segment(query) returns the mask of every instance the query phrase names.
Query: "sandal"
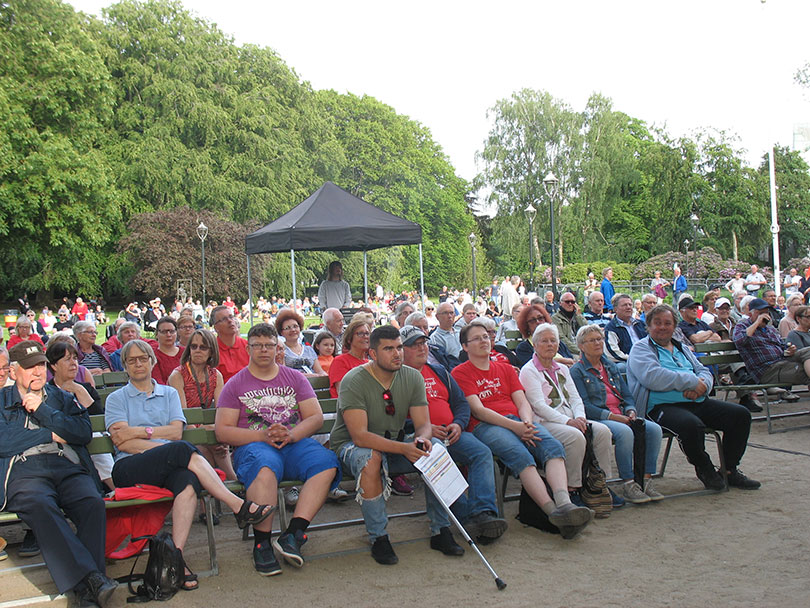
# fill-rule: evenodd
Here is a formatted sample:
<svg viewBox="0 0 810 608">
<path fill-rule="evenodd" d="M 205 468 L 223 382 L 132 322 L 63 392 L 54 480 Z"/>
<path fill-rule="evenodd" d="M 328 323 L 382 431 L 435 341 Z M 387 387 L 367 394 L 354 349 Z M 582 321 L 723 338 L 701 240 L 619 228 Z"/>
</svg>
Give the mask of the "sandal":
<svg viewBox="0 0 810 608">
<path fill-rule="evenodd" d="M 277 508 L 276 506 L 263 505 L 259 505 L 255 511 L 250 511 L 250 507 L 256 504 L 249 500 L 245 500 L 239 512 L 234 514 L 239 528 L 243 529 L 250 525 L 254 525 L 262 522 L 274 512 Z"/>
<path fill-rule="evenodd" d="M 185 591 L 193 591 L 198 589 L 199 587 L 198 577 L 197 574 L 193 573 L 189 569 L 189 574 L 184 574 L 184 580 L 180 588 Z"/>
</svg>

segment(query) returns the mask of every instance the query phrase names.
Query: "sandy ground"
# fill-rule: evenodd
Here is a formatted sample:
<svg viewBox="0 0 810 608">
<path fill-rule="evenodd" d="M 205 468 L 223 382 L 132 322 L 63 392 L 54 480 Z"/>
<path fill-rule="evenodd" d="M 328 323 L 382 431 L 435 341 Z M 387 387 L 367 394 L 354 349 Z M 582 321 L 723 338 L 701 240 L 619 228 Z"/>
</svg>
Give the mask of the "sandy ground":
<svg viewBox="0 0 810 608">
<path fill-rule="evenodd" d="M 199 591 L 177 593 L 170 606 L 251 606 L 269 603 L 291 606 L 397 606 L 409 603 L 427 604 L 567 607 L 610 606 L 778 606 L 782 608 L 810 606 L 807 590 L 810 583 L 810 429 L 768 436 L 763 422 L 755 423 L 742 468 L 749 476 L 763 481 L 763 489 L 673 498 L 659 503 L 627 507 L 593 523 L 578 539 L 570 541 L 523 526 L 514 519 L 518 507 L 515 501 L 505 504 L 510 528 L 500 541 L 481 550 L 509 587 L 497 592 L 493 579 L 470 547 L 462 558 L 449 558 L 429 549 L 426 516 L 399 518 L 389 522 L 389 532 L 401 562 L 395 566 L 379 566 L 371 559 L 363 526 L 311 531 L 304 553 L 308 563 L 300 571 L 285 565 L 283 575 L 264 579 L 252 569 L 251 543 L 244 541 L 229 515 L 216 530 L 220 576 L 202 579 Z M 22 540 L 19 525 L 0 530 L 9 541 L 9 560 L 0 563 L 0 608 L 14 601 L 56 592 L 45 569 L 35 565 L 39 559 L 18 559 L 15 544 Z M 702 487 L 680 451 L 675 449 L 659 489 L 666 494 Z M 186 553 L 192 568 L 203 569 L 208 561 L 204 526 L 195 523 Z M 326 505 L 317 522 L 359 517 L 359 507 L 352 501 L 341 505 Z M 425 507 L 421 488 L 413 498 L 393 497 L 389 510 L 403 512 Z M 131 560 L 110 565 L 107 573 L 117 577 L 129 572 Z M 777 423 L 781 426 L 810 423 L 807 416 Z M 125 606 L 126 591 L 117 591 L 114 606 Z M 709 442 L 707 449 L 716 460 L 715 446 Z M 68 605 L 62 596 L 51 605 Z M 797 406 L 807 410 L 808 402 L 803 399 Z M 518 486 L 512 481 L 508 493 L 514 493 Z M 30 599 L 15 605 L 32 605 Z"/>
</svg>

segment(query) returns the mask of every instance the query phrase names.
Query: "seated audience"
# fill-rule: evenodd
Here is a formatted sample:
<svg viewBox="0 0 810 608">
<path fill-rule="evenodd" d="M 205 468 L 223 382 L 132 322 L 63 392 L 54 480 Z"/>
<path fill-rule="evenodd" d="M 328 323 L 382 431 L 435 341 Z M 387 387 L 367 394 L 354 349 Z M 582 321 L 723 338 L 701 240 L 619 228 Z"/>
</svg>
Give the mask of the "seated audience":
<svg viewBox="0 0 810 608">
<path fill-rule="evenodd" d="M 507 339 L 506 334 L 507 331 L 519 331 L 518 329 L 516 320 L 524 306 L 522 303 L 517 303 L 512 308 L 511 313 L 511 317 L 503 320 L 499 326 L 496 341 L 501 343 L 505 343 Z"/>
<path fill-rule="evenodd" d="M 344 321 L 342 313 L 336 308 L 327 308 L 322 315 L 323 329 L 331 334 L 335 340 L 336 351 L 334 352 L 335 356 L 340 355 L 342 346 L 344 329 Z"/>
<path fill-rule="evenodd" d="M 795 316 L 796 311 L 805 304 L 802 294 L 794 293 L 789 296 L 786 303 L 787 307 L 787 311 L 783 317 L 779 322 L 778 326 L 778 330 L 781 336 L 786 338 L 790 332 L 798 327 L 798 323 Z"/>
<path fill-rule="evenodd" d="M 32 323 L 26 316 L 23 315 L 18 317 L 15 327 L 15 333 L 11 335 L 7 343 L 7 348 L 12 348 L 17 344 L 24 341 L 34 341 L 44 347 L 44 343 L 40 336 L 33 332 Z"/>
<path fill-rule="evenodd" d="M 616 363 L 620 373 L 624 373 L 631 348 L 640 340 L 647 336 L 647 332 L 644 323 L 633 318 L 633 302 L 630 296 L 626 294 L 616 294 L 612 302 L 615 313 L 614 318 L 604 327 L 604 335 L 607 341 L 606 346 L 606 353 L 609 359 Z"/>
<path fill-rule="evenodd" d="M 603 328 L 608 324 L 612 316 L 606 312 L 606 302 L 605 297 L 602 292 L 595 291 L 590 294 L 588 301 L 588 306 L 583 316 L 589 324 L 596 324 Z"/>
<path fill-rule="evenodd" d="M 217 334 L 217 344 L 220 356 L 220 362 L 218 368 L 223 377 L 223 381 L 227 383 L 230 378 L 247 366 L 249 359 L 247 348 L 247 341 L 239 335 L 240 327 L 240 322 L 227 306 L 214 306 L 211 310 L 209 317 L 209 327 L 215 330 Z"/>
<path fill-rule="evenodd" d="M 535 304 L 523 308 L 517 319 L 517 323 L 524 340 L 520 342 L 515 350 L 515 354 L 518 360 L 518 367 L 521 367 L 531 360 L 534 354 L 534 348 L 531 342 L 531 338 L 537 326 L 542 323 L 547 323 L 552 324 L 551 318 L 545 308 L 542 304 Z M 560 341 L 557 361 L 571 367 L 574 362 L 574 356 L 568 349 L 566 345 Z M 565 306 L 571 306 L 566 303 Z"/>
<path fill-rule="evenodd" d="M 797 328 L 790 331 L 786 339 L 788 344 L 794 345 L 799 349 L 810 347 L 810 307 L 806 306 L 801 306 L 794 311 L 794 317 L 798 324 Z"/>
<path fill-rule="evenodd" d="M 349 324 L 346 329 L 343 336 L 342 354 L 336 357 L 332 363 L 329 374 L 330 384 L 330 393 L 332 398 L 337 398 L 340 383 L 348 371 L 366 362 L 368 357 L 369 340 L 371 329 L 366 322 L 357 320 Z"/>
<path fill-rule="evenodd" d="M 103 373 L 113 371 L 113 366 L 110 358 L 106 351 L 99 345 L 95 341 L 98 332 L 93 324 L 86 321 L 78 321 L 73 327 L 73 332 L 78 344 L 79 362 L 94 375 Z"/>
<path fill-rule="evenodd" d="M 572 504 L 568 489 L 564 447 L 541 425 L 533 421 L 534 414 L 514 367 L 490 360 L 489 336 L 484 327 L 469 324 L 461 331 L 461 342 L 470 359 L 456 368 L 452 374 L 467 398 L 472 416 L 470 427 L 475 437 L 488 446 L 494 455 L 498 457 L 521 482 L 527 493 L 548 516 L 551 523 L 560 529 L 563 538 L 570 539 L 578 535 L 592 519 L 594 513 L 589 509 Z M 542 467 L 552 492 L 551 497 L 537 467 Z"/>
<path fill-rule="evenodd" d="M 336 339 L 328 331 L 320 330 L 315 336 L 312 347 L 318 356 L 318 361 L 324 373 L 328 375 L 332 362 L 335 358 L 336 346 Z"/>
<path fill-rule="evenodd" d="M 307 375 L 326 375 L 319 362 L 317 352 L 309 345 L 301 342 L 301 331 L 304 321 L 302 317 L 291 309 L 281 310 L 275 320 L 275 326 L 278 334 L 285 342 L 285 365 L 290 368 L 298 370 Z"/>
<path fill-rule="evenodd" d="M 634 433 L 631 426 L 638 416 L 634 400 L 623 375 L 618 371 L 618 367 L 603 354 L 604 338 L 602 330 L 597 326 L 589 325 L 580 329 L 577 335 L 577 341 L 583 356 L 571 369 L 571 376 L 584 405 L 586 417 L 590 420 L 598 421 L 610 429 L 615 447 L 615 457 L 619 475 L 623 481 L 622 498 L 636 504 L 660 500 L 664 498 L 654 487 L 652 478 L 655 474 L 662 437 L 662 428 L 651 420 L 644 420 L 646 446 L 643 479 L 643 487 L 634 479 Z"/>
<path fill-rule="evenodd" d="M 726 487 L 722 476 L 715 468 L 705 448 L 704 428 L 709 427 L 723 432 L 723 449 L 729 485 L 745 489 L 757 489 L 760 483 L 745 476 L 738 467 L 745 451 L 750 430 L 751 416 L 749 411 L 743 406 L 707 397 L 713 386 L 713 374 L 697 360 L 694 354 L 673 337 L 676 326 L 676 312 L 669 305 L 658 305 L 647 314 L 648 337 L 641 340 L 631 351 L 627 369 L 628 383 L 639 413 L 676 434 L 687 459 L 695 468 L 698 477 L 707 489 L 722 490 Z"/>
<path fill-rule="evenodd" d="M 430 344 L 437 345 L 443 347 L 447 354 L 452 356 L 458 358 L 461 351 L 461 346 L 458 335 L 459 331 L 454 327 L 453 323 L 455 316 L 455 310 L 452 303 L 448 302 L 443 302 L 438 306 L 437 315 L 439 322 L 439 326 L 433 330 L 429 338 Z"/>
<path fill-rule="evenodd" d="M 474 304 L 469 303 L 462 306 L 462 314 L 454 324 L 454 328 L 457 332 L 464 326 L 468 324 L 475 319 L 478 318 L 478 313 Z"/>
<path fill-rule="evenodd" d="M 160 384 L 167 385 L 170 374 L 181 364 L 181 358 L 184 348 L 176 345 L 177 329 L 177 323 L 171 316 L 163 316 L 156 324 L 157 345 L 152 345 L 157 361 L 152 370 L 152 377 Z"/>
<path fill-rule="evenodd" d="M 579 356 L 579 351 L 576 344 L 575 337 L 579 329 L 588 323 L 586 319 L 580 314 L 580 309 L 575 296 L 572 292 L 568 291 L 562 294 L 560 298 L 559 310 L 551 316 L 552 323 L 557 327 L 561 341 L 573 356 Z"/>
<path fill-rule="evenodd" d="M 105 413 L 105 423 L 115 446 L 115 464 L 113 468 L 113 481 L 117 487 L 127 487 L 139 484 L 147 484 L 169 489 L 174 495 L 172 510 L 172 538 L 177 548 L 182 552 L 186 545 L 196 508 L 196 502 L 203 488 L 234 511 L 239 528 L 261 523 L 272 513 L 271 507 L 239 498 L 226 488 L 214 470 L 196 447 L 181 438 L 186 421 L 178 394 L 174 388 L 156 383 L 150 374 L 157 360 L 150 345 L 141 340 L 132 340 L 123 346 L 122 359 L 130 383 L 107 396 Z M 192 590 L 199 586 L 196 575 L 185 566 L 183 589 Z"/>
<path fill-rule="evenodd" d="M 559 341 L 557 327 L 549 323 L 541 323 L 536 328 L 532 336 L 534 355 L 520 370 L 519 378 L 534 414 L 533 421 L 542 424 L 565 448 L 565 463 L 569 489 L 575 502 L 579 499 L 579 490 L 582 485 L 582 467 L 586 446 L 585 434 L 587 423 L 584 405 L 578 393 L 568 368 L 555 362 Z M 593 450 L 600 467 L 610 478 L 611 462 L 610 458 L 611 444 L 611 432 L 609 427 L 594 421 L 591 425 L 593 433 Z M 624 500 L 612 494 L 615 507 L 624 506 Z"/>
<path fill-rule="evenodd" d="M 693 345 L 706 342 L 720 342 L 720 336 L 713 331 L 708 325 L 701 320 L 697 318 L 697 307 L 700 305 L 689 296 L 684 294 L 679 301 L 679 311 L 683 320 L 678 324 L 678 328 L 682 331 L 686 339 L 690 341 Z"/>
</svg>

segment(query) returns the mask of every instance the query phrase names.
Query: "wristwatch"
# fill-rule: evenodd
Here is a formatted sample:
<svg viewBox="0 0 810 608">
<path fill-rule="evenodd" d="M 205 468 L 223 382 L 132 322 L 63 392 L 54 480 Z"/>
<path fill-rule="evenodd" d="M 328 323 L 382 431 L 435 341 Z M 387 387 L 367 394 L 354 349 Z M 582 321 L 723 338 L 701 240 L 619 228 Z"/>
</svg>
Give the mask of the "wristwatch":
<svg viewBox="0 0 810 608">
<path fill-rule="evenodd" d="M 150 440 L 151 440 L 153 433 L 153 428 L 151 427 L 145 427 L 145 430 L 147 434 L 147 439 Z"/>
</svg>

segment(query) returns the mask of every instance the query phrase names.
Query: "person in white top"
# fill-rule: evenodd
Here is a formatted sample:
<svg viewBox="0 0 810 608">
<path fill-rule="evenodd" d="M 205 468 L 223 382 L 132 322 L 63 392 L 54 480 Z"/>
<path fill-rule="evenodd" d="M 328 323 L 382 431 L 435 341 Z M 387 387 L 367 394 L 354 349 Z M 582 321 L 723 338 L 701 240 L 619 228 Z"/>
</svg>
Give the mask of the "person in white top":
<svg viewBox="0 0 810 608">
<path fill-rule="evenodd" d="M 745 277 L 745 288 L 749 294 L 754 295 L 768 283 L 765 278 L 759 271 L 757 265 L 751 265 L 751 272 Z"/>
<path fill-rule="evenodd" d="M 532 337 L 535 354 L 521 369 L 519 378 L 534 413 L 534 421 L 538 422 L 563 444 L 566 454 L 565 463 L 570 491 L 576 491 L 582 486 L 582 465 L 586 447 L 585 432 L 587 421 L 583 402 L 571 377 L 567 366 L 557 364 L 554 360 L 559 344 L 559 334 L 556 325 L 542 322 L 535 330 Z M 600 466 L 609 478 L 611 466 L 612 434 L 606 425 L 592 421 L 595 455 Z"/>
<path fill-rule="evenodd" d="M 785 279 L 784 284 L 786 297 L 790 296 L 791 294 L 798 293 L 802 280 L 801 276 L 798 275 L 796 267 L 789 270 L 789 275 Z"/>
<path fill-rule="evenodd" d="M 322 309 L 331 308 L 335 308 L 339 309 L 351 306 L 351 291 L 348 283 L 343 278 L 343 271 L 342 264 L 338 261 L 332 261 L 329 266 L 327 275 L 327 279 L 322 282 L 318 291 L 318 298 Z"/>
</svg>

